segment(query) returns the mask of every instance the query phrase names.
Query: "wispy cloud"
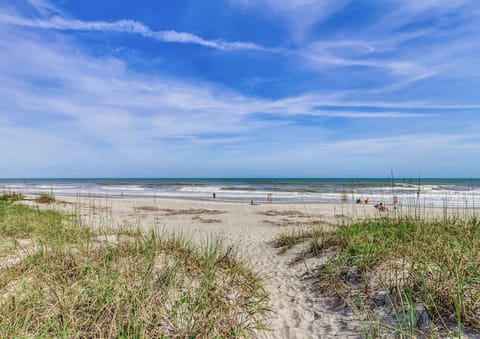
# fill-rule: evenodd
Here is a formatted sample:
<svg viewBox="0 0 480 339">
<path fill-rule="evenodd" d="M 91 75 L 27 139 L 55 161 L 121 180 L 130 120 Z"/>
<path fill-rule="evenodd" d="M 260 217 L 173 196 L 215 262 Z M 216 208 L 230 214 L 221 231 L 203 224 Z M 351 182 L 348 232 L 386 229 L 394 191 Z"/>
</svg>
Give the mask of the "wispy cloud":
<svg viewBox="0 0 480 339">
<path fill-rule="evenodd" d="M 85 21 L 76 19 L 42 0 L 28 0 L 35 13 L 33 17 L 11 8 L 0 12 L 0 129 L 0 143 L 16 145 L 4 153 L 5 160 L 10 160 L 19 168 L 26 168 L 45 156 L 50 163 L 66 168 L 80 164 L 79 175 L 86 175 L 105 164 L 106 176 L 118 167 L 139 175 L 161 168 L 170 174 L 209 159 L 222 163 L 225 168 L 276 167 L 294 171 L 298 175 L 315 176 L 314 168 L 347 168 L 354 158 L 358 163 L 358 169 L 368 175 L 368 169 L 402 166 L 402 161 L 427 165 L 438 164 L 443 152 L 467 154 L 475 151 L 479 141 L 471 127 L 479 124 L 477 119 L 463 121 L 455 116 L 472 117 L 480 108 L 480 103 L 445 99 L 438 94 L 433 101 L 421 92 L 398 97 L 390 94 L 423 81 L 432 86 L 439 77 L 467 73 L 462 79 L 475 76 L 475 57 L 480 49 L 472 34 L 473 25 L 448 28 L 450 35 L 441 27 L 401 29 L 412 21 L 404 16 L 395 24 L 383 23 L 383 17 L 363 28 L 346 33 L 269 47 L 247 41 L 226 41 L 173 30 L 155 30 L 140 21 Z M 215 75 L 228 73 L 228 82 L 213 77 L 190 76 L 189 69 L 180 76 L 167 67 L 156 69 L 149 64 L 146 71 L 127 56 L 89 50 L 89 46 L 77 39 L 77 32 L 104 32 L 122 35 L 134 34 L 158 42 L 204 46 L 197 60 L 194 47 L 190 57 Z M 276 2 L 265 0 L 261 6 L 268 6 L 284 20 L 297 20 L 287 12 L 318 10 L 300 31 L 326 18 L 339 9 L 327 1 L 323 12 L 318 1 Z M 460 0 L 457 6 L 431 1 L 437 12 L 447 13 L 465 6 Z M 219 58 L 236 58 L 233 70 L 219 62 Z M 238 65 L 257 64 L 253 72 L 246 75 Z M 249 88 L 248 94 L 231 84 L 244 81 Z M 428 10 L 414 7 L 409 9 L 415 18 Z M 453 126 L 466 131 L 464 136 L 449 130 Z M 224 53 L 216 51 L 254 51 L 258 53 Z M 280 84 L 288 89 L 277 93 L 274 87 Z M 132 172 L 136 166 L 141 167 L 147 172 Z M 395 18 L 396 9 L 384 17 Z M 355 72 L 361 69 L 361 79 L 355 78 Z M 45 174 L 55 166 L 45 165 Z M 183 175 L 201 175 L 192 171 Z M 17 157 L 20 149 L 25 157 Z M 429 41 L 428 46 L 417 42 Z"/>
<path fill-rule="evenodd" d="M 45 16 L 52 15 L 64 15 L 64 13 L 57 7 L 53 5 L 49 2 L 45 0 L 27 0 L 27 1 L 30 5 L 32 7 L 40 14 Z"/>
<path fill-rule="evenodd" d="M 14 25 L 29 28 L 80 31 L 97 31 L 136 34 L 163 42 L 170 42 L 194 44 L 220 50 L 229 51 L 242 50 L 263 51 L 267 50 L 263 47 L 251 42 L 232 42 L 217 40 L 208 40 L 193 34 L 184 32 L 179 32 L 172 30 L 155 31 L 143 24 L 139 22 L 131 20 L 123 20 L 110 22 L 102 21 L 84 21 L 73 19 L 68 19 L 57 15 L 47 19 L 32 19 L 10 14 L 0 14 L 0 24 Z"/>
<path fill-rule="evenodd" d="M 295 40 L 302 40 L 304 36 L 310 29 L 313 25 L 319 23 L 347 5 L 351 1 L 347 0 L 261 0 L 257 1 L 253 0 L 230 0 L 231 3 L 246 9 L 265 13 L 265 16 L 278 16 L 286 22 L 290 28 L 292 36 Z"/>
<path fill-rule="evenodd" d="M 64 39 L 58 44 L 42 42 L 37 36 L 25 32 L 4 30 L 1 34 L 0 66 L 5 70 L 0 78 L 0 87 L 5 98 L 0 115 L 14 123 L 22 124 L 21 116 L 63 116 L 67 119 L 38 119 L 39 130 L 57 129 L 59 125 L 64 126 L 59 133 L 68 139 L 75 138 L 80 134 L 102 142 L 118 146 L 137 142 L 155 144 L 156 138 L 188 135 L 193 136 L 208 133 L 221 133 L 225 134 L 252 133 L 255 129 L 279 127 L 285 122 L 260 121 L 250 122 L 249 116 L 261 113 L 282 116 L 309 116 L 366 119 L 427 117 L 431 114 L 385 110 L 370 112 L 339 107 L 337 112 L 327 111 L 317 106 L 324 104 L 340 104 L 340 99 L 319 94 L 272 100 L 242 95 L 241 93 L 207 83 L 189 83 L 166 76 L 140 74 L 130 71 L 125 63 L 115 58 L 96 59 L 84 54 L 75 47 L 69 47 L 70 41 Z M 64 132 L 74 128 L 76 133 Z M 9 115 L 14 110 L 16 115 Z"/>
<path fill-rule="evenodd" d="M 435 28 L 392 33 L 403 25 L 408 24 L 408 18 L 429 10 L 446 11 L 456 9 L 464 5 L 465 1 L 450 1 L 444 2 L 430 1 L 421 6 L 408 2 L 397 5 L 398 9 L 387 13 L 385 17 L 373 23 L 366 29 L 361 29 L 350 39 L 335 39 L 314 41 L 294 49 L 277 46 L 263 46 L 251 41 L 225 41 L 218 39 L 207 39 L 191 33 L 172 30 L 163 30 L 157 31 L 140 22 L 132 20 L 106 21 L 85 21 L 69 18 L 56 8 L 43 0 L 28 0 L 41 15 L 37 18 L 30 18 L 11 12 L 5 11 L 0 16 L 0 23 L 27 28 L 66 31 L 95 31 L 134 34 L 165 43 L 192 44 L 223 51 L 253 51 L 270 53 L 290 60 L 301 67 L 321 73 L 341 68 L 361 67 L 385 72 L 391 82 L 388 86 L 382 85 L 384 91 L 395 91 L 416 82 L 433 77 L 452 67 L 448 65 L 452 52 L 435 53 L 426 51 L 422 60 L 417 59 L 415 50 L 404 46 L 409 42 L 436 34 Z M 347 4 L 347 2 L 327 2 L 312 0 L 305 0 L 290 2 L 265 0 L 262 6 L 267 6 L 281 13 L 289 13 L 301 22 L 306 23 L 305 16 L 294 14 L 299 11 L 309 13 L 312 17 L 313 22 L 321 21 L 321 17 L 327 17 Z M 262 5 L 244 0 L 235 0 L 240 4 L 249 8 Z M 412 15 L 403 15 L 408 11 Z"/>
<path fill-rule="evenodd" d="M 171 30 L 155 31 L 142 23 L 131 20 L 123 20 L 111 22 L 101 21 L 84 21 L 57 16 L 46 19 L 33 19 L 11 14 L 0 14 L 0 23 L 29 28 L 68 31 L 96 31 L 118 33 L 136 34 L 151 39 L 162 42 L 170 43 L 193 44 L 224 51 L 255 51 L 272 53 L 288 57 L 304 59 L 305 65 L 312 65 L 311 69 L 323 70 L 330 67 L 344 67 L 359 66 L 384 69 L 402 75 L 409 75 L 416 74 L 418 78 L 424 78 L 436 73 L 422 70 L 420 66 L 411 61 L 373 59 L 368 57 L 358 56 L 364 51 L 373 50 L 378 51 L 379 47 L 387 48 L 388 44 L 380 42 L 350 41 L 324 42 L 317 42 L 304 49 L 295 50 L 277 47 L 265 47 L 252 42 L 241 42 L 237 41 L 231 42 L 219 40 L 209 40 L 193 34 Z M 351 53 L 347 56 L 338 54 L 338 48 L 346 48 L 356 51 L 355 55 Z"/>
</svg>

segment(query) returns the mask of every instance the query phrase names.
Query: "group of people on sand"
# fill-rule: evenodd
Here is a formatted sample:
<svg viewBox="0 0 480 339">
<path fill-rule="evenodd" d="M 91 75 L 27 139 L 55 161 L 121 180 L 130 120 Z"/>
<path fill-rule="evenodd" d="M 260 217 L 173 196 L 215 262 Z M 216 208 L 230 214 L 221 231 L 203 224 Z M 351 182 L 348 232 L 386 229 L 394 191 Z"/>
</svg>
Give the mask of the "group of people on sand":
<svg viewBox="0 0 480 339">
<path fill-rule="evenodd" d="M 378 210 L 383 212 L 385 211 L 389 211 L 388 207 L 382 202 L 378 203 L 373 206 Z M 369 204 L 370 200 L 368 197 L 362 201 L 361 197 L 356 199 L 356 204 Z M 394 200 L 394 204 L 395 206 L 398 202 L 398 199 L 395 195 Z"/>
<path fill-rule="evenodd" d="M 361 198 L 357 198 L 356 203 L 357 204 L 363 204 L 361 203 L 369 204 L 369 198 L 367 197 L 363 202 Z"/>
</svg>

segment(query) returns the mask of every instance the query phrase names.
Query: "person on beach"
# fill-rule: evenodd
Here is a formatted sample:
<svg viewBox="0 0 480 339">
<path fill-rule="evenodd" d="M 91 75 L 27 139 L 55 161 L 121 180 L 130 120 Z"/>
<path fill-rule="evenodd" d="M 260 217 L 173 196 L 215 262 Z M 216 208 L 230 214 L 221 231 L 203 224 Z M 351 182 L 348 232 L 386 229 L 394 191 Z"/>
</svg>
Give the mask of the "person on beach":
<svg viewBox="0 0 480 339">
<path fill-rule="evenodd" d="M 362 202 L 363 201 L 359 198 L 357 198 L 356 203 L 357 204 L 361 204 Z"/>
<path fill-rule="evenodd" d="M 387 206 L 384 206 L 382 202 L 380 203 L 375 205 L 374 207 L 380 211 L 387 211 L 389 210 L 385 207 Z"/>
<path fill-rule="evenodd" d="M 364 202 L 366 203 L 364 204 L 368 204 L 369 202 L 369 197 L 367 197 Z"/>
<path fill-rule="evenodd" d="M 213 193 L 213 199 L 216 199 L 216 193 Z"/>
</svg>

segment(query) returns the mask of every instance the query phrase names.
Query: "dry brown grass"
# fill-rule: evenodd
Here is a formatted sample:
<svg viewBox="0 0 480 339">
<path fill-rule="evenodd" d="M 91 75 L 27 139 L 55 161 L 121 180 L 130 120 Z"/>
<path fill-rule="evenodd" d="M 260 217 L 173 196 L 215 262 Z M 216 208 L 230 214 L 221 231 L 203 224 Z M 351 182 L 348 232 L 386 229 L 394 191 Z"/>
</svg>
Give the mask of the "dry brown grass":
<svg viewBox="0 0 480 339">
<path fill-rule="evenodd" d="M 202 223 L 208 224 L 217 223 L 221 223 L 221 220 L 217 219 L 209 218 L 202 218 L 202 217 L 198 215 L 192 218 L 192 220 L 194 220 L 198 221 Z"/>
<path fill-rule="evenodd" d="M 226 212 L 218 210 L 202 209 L 197 209 L 192 208 L 188 209 L 162 209 L 158 210 L 161 211 L 164 215 L 168 216 L 181 215 L 215 215 L 222 214 L 226 213 Z"/>
<path fill-rule="evenodd" d="M 160 208 L 152 206 L 140 206 L 134 208 L 137 210 L 149 212 L 158 212 L 165 216 L 186 215 L 215 215 L 227 213 L 225 211 L 206 209 L 197 209 L 193 208 L 185 209 L 178 209 Z"/>
<path fill-rule="evenodd" d="M 137 206 L 139 207 L 134 207 L 135 210 L 150 212 L 153 212 L 161 210 L 157 207 L 153 206 Z"/>
<path fill-rule="evenodd" d="M 56 200 L 54 196 L 53 195 L 45 194 L 41 194 L 34 200 L 38 203 L 45 204 L 50 204 L 55 203 Z"/>
<path fill-rule="evenodd" d="M 303 212 L 295 210 L 268 210 L 266 211 L 261 211 L 257 212 L 257 214 L 267 216 L 281 216 L 300 217 L 313 217 L 313 215 Z"/>
<path fill-rule="evenodd" d="M 299 227 L 308 227 L 326 225 L 330 225 L 329 221 L 320 220 L 298 221 L 300 220 L 281 218 L 283 219 L 277 220 L 268 220 L 266 219 L 262 221 L 263 223 L 274 226 L 281 227 L 292 227 L 290 226 Z"/>
</svg>

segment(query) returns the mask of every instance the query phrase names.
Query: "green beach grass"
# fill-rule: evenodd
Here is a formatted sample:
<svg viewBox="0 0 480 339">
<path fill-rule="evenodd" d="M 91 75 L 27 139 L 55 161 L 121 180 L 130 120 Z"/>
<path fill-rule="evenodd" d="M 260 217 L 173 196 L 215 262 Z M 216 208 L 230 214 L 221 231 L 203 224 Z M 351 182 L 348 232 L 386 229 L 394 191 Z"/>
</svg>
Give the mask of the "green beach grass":
<svg viewBox="0 0 480 339">
<path fill-rule="evenodd" d="M 55 202 L 56 200 L 56 199 L 53 194 L 43 194 L 45 193 L 41 194 L 34 200 L 37 202 L 43 204 L 50 204 Z"/>
<path fill-rule="evenodd" d="M 39 209 L 15 203 L 10 199 L 0 199 L 0 291 L 2 296 L 0 311 L 0 337 L 118 337 L 122 338 L 169 337 L 250 337 L 266 329 L 266 321 L 269 314 L 268 297 L 262 286 L 262 280 L 237 257 L 233 248 L 227 248 L 219 241 L 213 239 L 200 246 L 195 246 L 178 235 L 158 235 L 154 231 L 146 233 L 133 229 L 114 230 L 106 226 L 103 231 L 96 231 L 80 222 L 78 216 L 62 214 L 56 211 Z"/>
<path fill-rule="evenodd" d="M 350 306 L 362 321 L 367 336 L 375 337 L 384 334 L 406 337 L 447 335 L 461 338 L 463 327 L 475 332 L 480 331 L 480 220 L 476 217 L 462 218 L 445 216 L 439 220 L 428 220 L 410 217 L 400 218 L 387 217 L 340 225 L 332 230 L 317 228 L 281 233 L 276 240 L 276 245 L 284 252 L 300 243 L 308 243 L 307 249 L 298 256 L 299 261 L 308 257 L 327 257 L 326 262 L 313 272 L 320 292 L 336 295 Z"/>
</svg>

